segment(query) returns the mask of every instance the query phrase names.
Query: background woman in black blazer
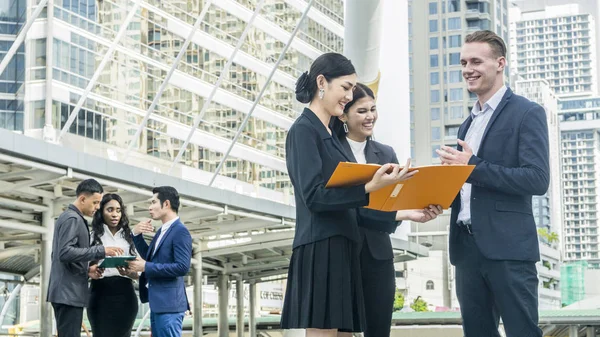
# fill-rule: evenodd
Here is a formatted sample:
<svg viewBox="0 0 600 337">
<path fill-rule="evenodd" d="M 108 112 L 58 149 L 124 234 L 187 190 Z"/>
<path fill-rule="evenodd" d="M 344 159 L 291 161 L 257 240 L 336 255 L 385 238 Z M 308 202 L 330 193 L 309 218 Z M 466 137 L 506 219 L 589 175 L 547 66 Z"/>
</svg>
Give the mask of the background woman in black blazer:
<svg viewBox="0 0 600 337">
<path fill-rule="evenodd" d="M 363 332 L 365 318 L 361 279 L 359 249 L 360 235 L 358 229 L 357 208 L 368 205 L 370 192 L 391 184 L 410 178 L 414 173 L 407 171 L 410 161 L 402 171 L 396 164 L 386 164 L 377 172 L 369 183 L 351 187 L 326 189 L 325 185 L 339 163 L 350 160 L 338 139 L 328 127 L 332 116 L 341 116 L 347 103 L 351 101 L 357 78 L 352 63 L 345 57 L 336 53 L 326 53 L 317 58 L 311 66 L 310 71 L 301 75 L 296 84 L 296 97 L 298 101 L 309 104 L 291 127 L 286 140 L 286 163 L 294 191 L 296 207 L 296 230 L 289 270 L 281 324 L 283 329 L 301 328 L 306 330 L 306 336 L 350 336 L 352 332 Z"/>
<path fill-rule="evenodd" d="M 108 268 L 103 271 L 101 278 L 92 280 L 90 290 L 90 301 L 87 311 L 92 331 L 94 337 L 130 337 L 132 329 L 138 310 L 138 301 L 133 284 L 133 279 L 138 279 L 138 273 L 128 271 L 126 268 Z M 124 203 L 119 195 L 110 193 L 103 196 L 99 210 L 94 215 L 92 223 L 91 244 L 96 245 L 115 246 L 123 249 L 126 255 L 138 256 L 134 245 Z"/>
<path fill-rule="evenodd" d="M 365 337 L 372 337 L 389 336 L 392 316 L 395 291 L 395 272 L 393 262 L 393 253 L 389 234 L 394 233 L 399 221 L 406 220 L 418 222 L 425 222 L 433 219 L 443 212 L 442 206 L 432 205 L 425 209 L 417 210 L 406 210 L 395 212 L 384 212 L 363 208 L 358 209 L 358 222 L 362 245 L 360 255 L 364 301 L 366 317 Z M 371 139 L 374 126 L 378 116 L 373 91 L 363 83 L 358 83 L 354 91 L 353 100 L 345 105 L 344 114 L 337 118 L 332 118 L 332 128 L 353 162 L 362 163 L 372 163 L 381 164 L 398 162 L 395 152 L 392 147 L 382 144 Z"/>
</svg>

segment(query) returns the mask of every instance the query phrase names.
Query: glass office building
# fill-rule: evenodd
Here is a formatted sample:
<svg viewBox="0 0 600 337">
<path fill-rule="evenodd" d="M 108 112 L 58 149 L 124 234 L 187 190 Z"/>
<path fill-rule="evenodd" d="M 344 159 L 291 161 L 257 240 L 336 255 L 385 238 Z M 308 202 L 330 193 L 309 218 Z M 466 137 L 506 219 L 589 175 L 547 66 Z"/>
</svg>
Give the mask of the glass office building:
<svg viewBox="0 0 600 337">
<path fill-rule="evenodd" d="M 174 1 L 54 0 L 44 9 L 28 31 L 24 43 L 0 78 L 0 126 L 115 160 L 254 196 L 287 202 L 292 189 L 285 168 L 285 140 L 287 131 L 303 107 L 294 100 L 295 79 L 323 52 L 341 52 L 343 47 L 343 0 L 317 0 L 300 23 L 307 2 L 291 0 L 230 0 L 206 1 L 198 0 Z M 5 55 L 22 27 L 37 7 L 38 0 L 11 0 L 0 5 L 0 56 Z M 292 42 L 269 80 L 273 68 L 291 38 Z M 189 35 L 200 16 L 202 20 L 195 34 Z M 233 55 L 229 69 L 224 69 Z M 218 89 L 212 89 L 220 79 Z"/>
</svg>

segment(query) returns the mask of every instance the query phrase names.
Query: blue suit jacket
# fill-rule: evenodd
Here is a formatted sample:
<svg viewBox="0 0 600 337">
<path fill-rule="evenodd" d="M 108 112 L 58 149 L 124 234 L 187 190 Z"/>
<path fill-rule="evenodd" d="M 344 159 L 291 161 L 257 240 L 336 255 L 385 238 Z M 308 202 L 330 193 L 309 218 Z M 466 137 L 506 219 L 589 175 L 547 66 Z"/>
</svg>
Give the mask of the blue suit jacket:
<svg viewBox="0 0 600 337">
<path fill-rule="evenodd" d="M 159 229 L 149 246 L 141 235 L 133 236 L 134 243 L 139 254 L 146 259 L 145 271 L 141 275 L 139 281 L 139 290 L 141 303 L 149 302 L 150 308 L 154 313 L 173 313 L 184 312 L 190 309 L 185 289 L 184 276 L 189 272 L 192 253 L 192 239 L 188 230 L 181 221 L 177 220 L 169 228 L 159 243 L 158 247 L 154 247 L 160 233 Z M 149 283 L 149 289 L 145 286 Z"/>
<path fill-rule="evenodd" d="M 358 208 L 358 220 L 359 230 L 365 241 L 373 258 L 380 260 L 387 260 L 393 258 L 393 251 L 389 235 L 395 232 L 399 223 L 395 220 L 397 212 L 386 212 L 365 208 Z M 372 163 L 384 165 L 390 163 L 399 163 L 396 154 L 392 147 L 372 140 L 368 140 L 364 152 L 367 163 Z M 347 152 L 352 161 L 357 162 L 345 135 L 340 135 L 340 141 Z"/>
<path fill-rule="evenodd" d="M 475 241 L 482 254 L 489 259 L 501 260 L 539 261 L 539 249 L 536 226 L 532 212 L 532 195 L 542 195 L 547 191 L 549 184 L 549 149 L 548 130 L 545 110 L 539 105 L 513 93 L 509 88 L 491 118 L 483 136 L 477 156 L 473 155 L 469 163 L 476 166 L 467 181 L 472 184 L 471 201 L 471 220 Z M 453 264 L 459 264 L 464 256 L 459 238 L 460 230 L 457 226 L 457 217 L 461 207 L 460 193 L 452 205 L 450 229 L 450 259 Z M 464 139 L 472 120 L 470 115 L 459 129 L 458 138 Z"/>
</svg>

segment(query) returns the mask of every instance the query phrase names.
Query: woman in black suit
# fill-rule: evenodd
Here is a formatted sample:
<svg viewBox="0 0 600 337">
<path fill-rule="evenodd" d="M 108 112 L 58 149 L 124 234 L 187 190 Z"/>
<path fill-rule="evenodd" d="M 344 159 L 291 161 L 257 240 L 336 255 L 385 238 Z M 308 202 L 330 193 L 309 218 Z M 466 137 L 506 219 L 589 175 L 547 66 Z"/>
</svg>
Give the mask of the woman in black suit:
<svg viewBox="0 0 600 337">
<path fill-rule="evenodd" d="M 406 220 L 418 222 L 425 222 L 436 218 L 443 211 L 440 205 L 432 205 L 425 209 L 419 210 L 406 210 L 395 212 L 385 212 L 362 208 L 358 208 L 358 223 L 361 240 L 360 258 L 361 264 L 363 292 L 366 317 L 365 337 L 372 337 L 389 336 L 392 316 L 395 291 L 395 272 L 393 262 L 393 253 L 389 234 L 394 233 L 399 221 Z M 389 163 L 399 163 L 392 147 L 382 144 L 371 139 L 374 126 L 378 116 L 373 91 L 363 83 L 358 83 L 354 91 L 353 100 L 345 105 L 344 113 L 339 118 L 332 118 L 332 128 L 353 162 L 382 164 Z"/>
<path fill-rule="evenodd" d="M 352 332 L 363 332 L 365 317 L 361 281 L 359 249 L 360 235 L 358 229 L 357 208 L 368 205 L 370 192 L 409 178 L 415 173 L 408 171 L 409 161 L 403 171 L 395 164 L 384 164 L 367 184 L 343 188 L 324 188 L 339 162 L 350 160 L 338 139 L 333 135 L 328 125 L 332 116 L 341 116 L 347 103 L 351 101 L 357 78 L 352 63 L 345 57 L 336 53 L 326 53 L 317 58 L 311 66 L 310 71 L 301 75 L 296 84 L 296 97 L 298 101 L 309 104 L 291 127 L 286 140 L 286 161 L 289 175 L 294 188 L 296 208 L 296 226 L 281 323 L 283 329 L 306 329 L 306 336 L 350 336 Z"/>
<path fill-rule="evenodd" d="M 94 337 L 130 337 L 132 329 L 138 310 L 138 300 L 134 289 L 133 280 L 139 278 L 136 272 L 130 272 L 124 268 L 108 268 L 103 271 L 101 277 L 97 279 L 92 279 L 90 289 L 91 295 L 87 312 Z M 110 193 L 103 196 L 99 209 L 94 215 L 92 223 L 91 244 L 120 247 L 127 255 L 136 256 L 137 254 L 132 238 L 124 203 L 119 195 Z"/>
</svg>

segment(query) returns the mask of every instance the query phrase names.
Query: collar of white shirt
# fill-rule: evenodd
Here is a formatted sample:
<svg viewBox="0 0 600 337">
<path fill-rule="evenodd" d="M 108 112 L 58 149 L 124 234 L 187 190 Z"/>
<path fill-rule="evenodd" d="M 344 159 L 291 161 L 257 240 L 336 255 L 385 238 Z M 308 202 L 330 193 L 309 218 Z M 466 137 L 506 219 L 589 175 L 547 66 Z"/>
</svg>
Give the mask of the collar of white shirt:
<svg viewBox="0 0 600 337">
<path fill-rule="evenodd" d="M 170 227 L 171 225 L 179 219 L 179 217 L 177 217 L 172 220 L 165 223 L 161 226 L 161 233 L 165 233 Z"/>
<path fill-rule="evenodd" d="M 120 229 L 113 235 L 109 227 L 105 224 L 103 224 L 104 230 L 105 235 L 110 235 L 114 238 L 118 238 L 122 237 L 123 228 Z"/>
<path fill-rule="evenodd" d="M 485 112 L 489 107 L 493 111 L 495 111 L 502 99 L 507 90 L 506 84 L 504 85 L 484 104 L 482 109 L 478 100 L 471 110 L 471 116 L 473 119 L 483 112 Z"/>
</svg>

